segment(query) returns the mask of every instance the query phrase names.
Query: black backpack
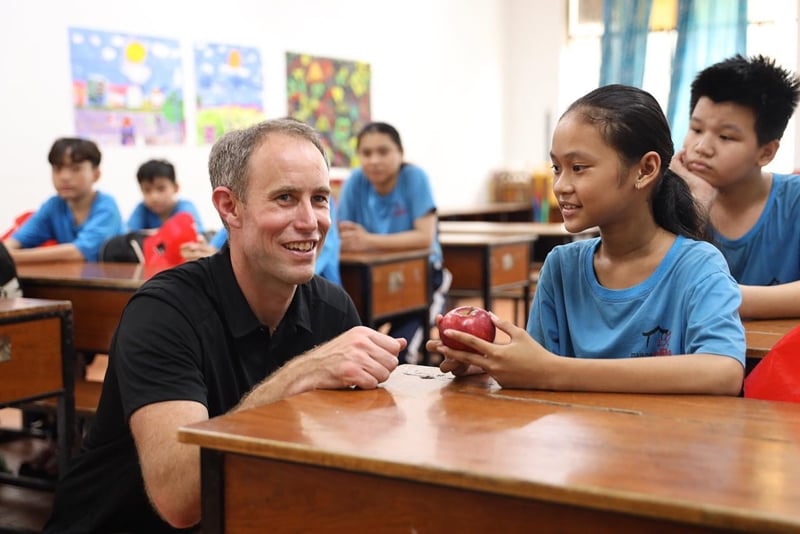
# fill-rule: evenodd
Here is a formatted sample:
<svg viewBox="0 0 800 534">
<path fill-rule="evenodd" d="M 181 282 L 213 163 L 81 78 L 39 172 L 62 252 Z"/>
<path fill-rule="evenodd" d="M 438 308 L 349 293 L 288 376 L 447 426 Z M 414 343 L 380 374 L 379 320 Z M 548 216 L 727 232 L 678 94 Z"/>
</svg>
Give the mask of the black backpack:
<svg viewBox="0 0 800 534">
<path fill-rule="evenodd" d="M 100 254 L 100 261 L 109 262 L 144 263 L 143 244 L 145 236 L 144 232 L 135 231 L 112 237 L 105 241 L 101 247 Z"/>
<path fill-rule="evenodd" d="M 16 267 L 13 259 L 8 251 L 2 242 L 0 242 L 0 298 L 22 297 L 22 291 L 17 276 Z"/>
</svg>

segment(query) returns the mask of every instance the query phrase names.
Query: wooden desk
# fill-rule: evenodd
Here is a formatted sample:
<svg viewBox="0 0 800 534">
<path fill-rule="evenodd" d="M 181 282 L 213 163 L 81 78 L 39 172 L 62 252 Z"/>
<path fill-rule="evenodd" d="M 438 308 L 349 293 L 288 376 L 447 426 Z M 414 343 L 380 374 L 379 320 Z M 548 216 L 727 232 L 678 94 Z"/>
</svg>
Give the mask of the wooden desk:
<svg viewBox="0 0 800 534">
<path fill-rule="evenodd" d="M 563 223 L 513 222 L 473 221 L 440 221 L 438 227 L 440 234 L 467 233 L 484 233 L 504 235 L 519 234 L 528 234 L 537 238 L 531 246 L 531 256 L 535 262 L 543 262 L 551 249 L 555 246 L 576 240 L 589 238 L 599 235 L 599 230 L 595 227 L 576 233 L 572 233 L 566 230 Z"/>
<path fill-rule="evenodd" d="M 108 353 L 113 335 L 125 305 L 141 284 L 163 268 L 154 268 L 132 263 L 112 263 L 61 262 L 55 263 L 19 265 L 17 271 L 25 297 L 67 300 L 72 301 L 74 326 L 74 343 L 76 350 L 91 353 Z"/>
<path fill-rule="evenodd" d="M 514 532 L 518 531 L 611 532 L 797 532 L 800 527 L 800 414 L 799 404 L 728 397 L 558 393 L 500 389 L 484 376 L 455 380 L 434 368 L 404 365 L 379 389 L 367 391 L 314 391 L 254 409 L 238 412 L 179 429 L 179 441 L 201 445 L 203 528 L 205 532 L 317 531 L 384 532 Z"/>
<path fill-rule="evenodd" d="M 524 301 L 524 313 L 527 318 L 530 304 L 531 268 L 531 244 L 537 239 L 536 235 L 528 234 L 454 233 L 442 233 L 438 236 L 442 247 L 445 267 L 450 270 L 453 276 L 449 295 L 456 297 L 478 295 L 483 299 L 483 307 L 488 310 L 492 310 L 492 297 L 494 292 L 515 289 L 521 289 L 521 297 Z"/>
<path fill-rule="evenodd" d="M 588 229 L 574 234 L 566 230 L 563 223 L 514 222 L 479 221 L 439 221 L 438 228 L 440 233 L 484 233 L 507 234 L 532 234 L 538 237 L 559 237 L 569 241 L 575 238 L 595 236 L 599 234 L 596 228 Z"/>
<path fill-rule="evenodd" d="M 364 324 L 375 327 L 392 318 L 400 315 L 417 313 L 427 324 L 431 297 L 429 256 L 430 252 L 427 248 L 407 251 L 387 252 L 340 253 L 340 270 L 343 286 L 353 300 Z"/>
<path fill-rule="evenodd" d="M 438 219 L 442 221 L 500 221 L 504 222 L 511 221 L 532 221 L 533 215 L 533 208 L 531 202 L 497 202 L 482 205 L 454 208 L 445 208 L 437 211 Z"/>
<path fill-rule="evenodd" d="M 57 423 L 59 454 L 59 472 L 65 474 L 72 451 L 75 412 L 74 403 L 74 354 L 72 340 L 72 311 L 70 302 L 41 300 L 26 298 L 0 299 L 0 408 L 22 405 L 29 402 L 50 398 L 57 398 Z M 9 475 L 0 473 L 0 482 L 41 489 L 52 489 L 52 482 L 30 477 Z"/>
<path fill-rule="evenodd" d="M 747 348 L 747 357 L 760 359 L 767 354 L 772 347 L 785 335 L 791 330 L 800 325 L 800 318 L 795 318 L 791 319 L 778 319 L 748 320 L 742 321 L 745 329 Z"/>
</svg>

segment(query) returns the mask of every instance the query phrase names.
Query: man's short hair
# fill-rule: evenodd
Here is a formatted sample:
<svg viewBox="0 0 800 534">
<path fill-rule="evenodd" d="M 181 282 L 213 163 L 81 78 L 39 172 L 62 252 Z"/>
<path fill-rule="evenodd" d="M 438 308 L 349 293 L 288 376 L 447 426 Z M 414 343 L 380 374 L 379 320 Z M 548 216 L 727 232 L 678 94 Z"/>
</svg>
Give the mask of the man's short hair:
<svg viewBox="0 0 800 534">
<path fill-rule="evenodd" d="M 208 168 L 212 189 L 221 186 L 226 186 L 240 199 L 246 198 L 249 179 L 249 164 L 252 153 L 259 146 L 266 137 L 272 134 L 282 134 L 307 140 L 317 148 L 323 157 L 328 168 L 329 164 L 320 136 L 311 126 L 291 118 L 283 118 L 263 121 L 247 128 L 230 131 L 217 140 L 210 151 Z"/>
</svg>

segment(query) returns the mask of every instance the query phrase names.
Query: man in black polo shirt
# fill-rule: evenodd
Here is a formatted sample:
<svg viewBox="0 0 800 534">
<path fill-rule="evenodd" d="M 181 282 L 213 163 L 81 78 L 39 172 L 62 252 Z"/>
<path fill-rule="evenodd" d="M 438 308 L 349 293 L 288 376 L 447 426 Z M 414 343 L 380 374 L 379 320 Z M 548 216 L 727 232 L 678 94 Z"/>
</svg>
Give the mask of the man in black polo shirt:
<svg viewBox="0 0 800 534">
<path fill-rule="evenodd" d="M 213 146 L 209 159 L 213 203 L 229 233 L 229 244 L 213 256 L 192 261 L 153 277 L 137 292 L 126 307 L 114 337 L 100 405 L 82 451 L 57 489 L 53 512 L 45 532 L 163 532 L 196 527 L 200 520 L 199 448 L 176 441 L 178 427 L 228 412 L 265 404 L 312 389 L 357 387 L 373 388 L 388 378 L 407 342 L 362 326 L 350 297 L 340 287 L 314 275 L 315 259 L 330 225 L 328 164 L 315 130 L 299 122 L 282 118 L 226 134 Z"/>
</svg>

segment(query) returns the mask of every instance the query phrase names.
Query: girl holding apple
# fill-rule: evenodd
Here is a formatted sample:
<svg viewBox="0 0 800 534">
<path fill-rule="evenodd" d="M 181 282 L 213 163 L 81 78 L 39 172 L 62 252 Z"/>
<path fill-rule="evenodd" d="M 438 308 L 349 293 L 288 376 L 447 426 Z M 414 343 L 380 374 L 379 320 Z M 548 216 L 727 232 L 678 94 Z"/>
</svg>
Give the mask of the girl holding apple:
<svg viewBox="0 0 800 534">
<path fill-rule="evenodd" d="M 436 206 L 428 176 L 422 168 L 404 161 L 403 146 L 398 132 L 392 125 L 382 122 L 373 122 L 364 126 L 357 136 L 357 151 L 361 166 L 353 171 L 343 185 L 338 201 L 337 218 L 342 251 L 430 249 L 430 262 L 432 266 L 432 289 L 434 293 L 431 319 L 441 312 L 451 276 L 442 266 L 442 250 L 438 241 Z M 419 319 L 414 318 L 403 321 L 394 321 L 389 334 L 395 337 L 405 337 L 409 342 L 408 349 L 401 354 L 401 362 L 416 363 L 419 359 L 419 354 L 426 328 Z"/>
<path fill-rule="evenodd" d="M 461 374 L 484 371 L 493 376 L 502 387 L 581 391 L 739 395 L 742 386 L 746 347 L 743 327 L 738 312 L 742 295 L 720 252 L 706 240 L 706 225 L 684 180 L 668 169 L 674 150 L 667 121 L 657 101 L 647 92 L 629 86 L 611 85 L 596 89 L 574 102 L 562 115 L 553 134 L 551 157 L 555 178 L 553 187 L 567 229 L 574 233 L 597 225 L 601 236 L 555 247 L 548 255 L 541 271 L 526 331 L 494 316 L 494 324 L 511 338 L 507 343 L 492 343 L 450 328 L 445 335 L 470 347 L 475 352 L 454 350 L 433 339 L 426 347 L 445 356 L 440 370 Z"/>
</svg>

